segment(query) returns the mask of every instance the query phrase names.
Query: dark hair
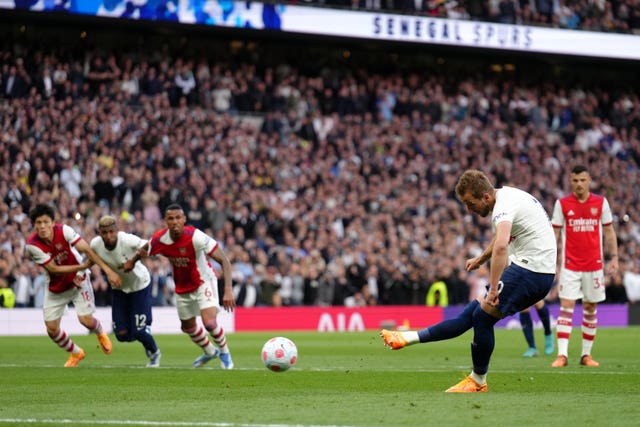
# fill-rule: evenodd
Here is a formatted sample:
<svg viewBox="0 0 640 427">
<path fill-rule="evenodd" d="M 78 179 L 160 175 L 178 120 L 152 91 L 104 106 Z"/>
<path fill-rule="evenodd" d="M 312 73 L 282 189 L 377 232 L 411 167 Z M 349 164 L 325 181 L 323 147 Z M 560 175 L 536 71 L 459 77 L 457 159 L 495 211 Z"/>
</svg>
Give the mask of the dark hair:
<svg viewBox="0 0 640 427">
<path fill-rule="evenodd" d="M 183 211 L 183 209 L 181 205 L 176 203 L 172 203 L 165 208 L 165 214 L 166 216 L 166 212 L 172 210 Z"/>
<path fill-rule="evenodd" d="M 573 167 L 571 171 L 571 174 L 579 174 L 585 172 L 589 173 L 588 172 L 587 167 L 583 165 L 577 165 Z"/>
<path fill-rule="evenodd" d="M 29 212 L 29 217 L 33 225 L 37 218 L 43 216 L 49 216 L 53 221 L 55 218 L 55 214 L 54 210 L 50 205 L 46 204 L 38 204 Z"/>
</svg>

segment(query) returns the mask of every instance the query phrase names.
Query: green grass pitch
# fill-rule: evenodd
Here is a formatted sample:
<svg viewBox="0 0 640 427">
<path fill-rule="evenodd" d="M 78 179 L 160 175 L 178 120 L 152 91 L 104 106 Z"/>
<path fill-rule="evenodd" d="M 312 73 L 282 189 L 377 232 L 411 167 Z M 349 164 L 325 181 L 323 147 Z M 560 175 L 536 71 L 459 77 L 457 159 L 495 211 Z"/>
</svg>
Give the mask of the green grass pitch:
<svg viewBox="0 0 640 427">
<path fill-rule="evenodd" d="M 594 348 L 594 358 L 602 363 L 597 369 L 579 366 L 581 332 L 574 327 L 570 348 L 570 366 L 561 369 L 549 367 L 554 355 L 524 360 L 525 341 L 520 330 L 496 330 L 496 344 L 488 379 L 490 393 L 468 394 L 449 394 L 442 392 L 470 372 L 470 332 L 452 340 L 413 346 L 397 351 L 385 350 L 376 331 L 357 333 L 235 333 L 228 336 L 236 369 L 224 372 L 214 360 L 204 369 L 191 369 L 191 363 L 199 354 L 198 349 L 183 335 L 161 335 L 156 337 L 163 353 L 161 369 L 144 369 L 147 360 L 139 343 L 114 343 L 113 353 L 108 356 L 101 354 L 94 336 L 74 336 L 75 341 L 85 349 L 87 356 L 77 369 L 62 368 L 67 354 L 56 348 L 47 337 L 0 337 L 0 425 L 49 426 L 199 426 L 203 427 L 382 426 L 636 426 L 640 424 L 640 327 L 599 329 Z M 289 372 L 273 373 L 264 368 L 260 360 L 260 350 L 266 339 L 277 335 L 288 336 L 298 345 L 299 361 Z M 542 331 L 536 330 L 537 342 L 542 343 Z"/>
</svg>

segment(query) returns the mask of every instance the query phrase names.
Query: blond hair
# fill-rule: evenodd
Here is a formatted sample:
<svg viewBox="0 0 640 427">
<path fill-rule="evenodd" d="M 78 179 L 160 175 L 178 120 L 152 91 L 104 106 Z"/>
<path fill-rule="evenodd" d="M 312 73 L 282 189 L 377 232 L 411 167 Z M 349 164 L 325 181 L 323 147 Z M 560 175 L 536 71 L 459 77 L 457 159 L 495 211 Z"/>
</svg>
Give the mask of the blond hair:
<svg viewBox="0 0 640 427">
<path fill-rule="evenodd" d="M 104 215 L 106 216 L 101 217 L 98 223 L 99 228 L 108 228 L 114 226 L 116 226 L 117 222 L 115 218 L 114 217 L 109 215 Z"/>
</svg>

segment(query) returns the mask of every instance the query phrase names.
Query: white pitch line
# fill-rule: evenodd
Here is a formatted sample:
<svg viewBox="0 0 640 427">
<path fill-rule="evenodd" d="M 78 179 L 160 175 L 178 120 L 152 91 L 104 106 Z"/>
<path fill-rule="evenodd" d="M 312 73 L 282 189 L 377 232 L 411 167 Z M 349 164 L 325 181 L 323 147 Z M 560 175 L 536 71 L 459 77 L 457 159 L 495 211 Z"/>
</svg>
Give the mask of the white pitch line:
<svg viewBox="0 0 640 427">
<path fill-rule="evenodd" d="M 139 426 L 184 427 L 192 426 L 199 427 L 356 427 L 354 426 L 322 425 L 288 424 L 267 424 L 245 423 L 209 422 L 150 421 L 144 420 L 83 420 L 61 419 L 42 419 L 28 418 L 24 419 L 16 418 L 0 418 L 0 424 L 4 423 L 15 424 L 47 424 L 98 425 L 110 425 Z"/>
<path fill-rule="evenodd" d="M 465 372 L 469 370 L 469 366 L 460 366 L 437 368 L 421 368 L 413 369 L 397 367 L 391 367 L 384 369 L 378 369 L 377 372 L 412 373 L 443 373 L 460 371 Z M 196 370 L 189 366 L 162 366 L 158 368 L 150 368 L 140 365 L 103 365 L 99 366 L 91 366 L 90 369 L 139 369 L 152 371 L 165 370 L 179 370 L 191 371 Z M 367 369 L 355 369 L 352 367 L 342 367 L 336 366 L 329 368 L 301 368 L 295 367 L 290 369 L 291 372 L 299 371 L 318 372 L 340 372 L 348 370 L 354 372 L 365 372 Z M 635 376 L 640 375 L 640 371 L 613 371 L 599 369 L 595 370 L 589 370 L 589 375 L 630 375 Z M 551 368 L 547 371 L 540 369 L 529 372 L 532 374 L 548 374 L 550 373 L 563 375 L 578 373 L 584 368 L 556 370 Z M 62 365 L 53 365 L 47 364 L 39 365 L 9 364 L 0 364 L 0 368 L 62 368 Z M 491 374 L 522 374 L 523 370 L 508 370 L 496 368 L 491 370 Z M 237 371 L 266 371 L 265 367 L 236 367 L 232 370 Z M 222 371 L 222 368 L 211 367 L 197 368 L 198 371 Z M 74 369 L 83 369 L 82 364 L 80 367 Z"/>
</svg>

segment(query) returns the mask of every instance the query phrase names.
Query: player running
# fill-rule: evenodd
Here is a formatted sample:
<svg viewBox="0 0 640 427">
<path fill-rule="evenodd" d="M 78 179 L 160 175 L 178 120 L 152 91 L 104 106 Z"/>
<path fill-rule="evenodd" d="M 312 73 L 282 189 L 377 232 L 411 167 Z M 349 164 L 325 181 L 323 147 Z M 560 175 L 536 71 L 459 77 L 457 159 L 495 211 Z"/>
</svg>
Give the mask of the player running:
<svg viewBox="0 0 640 427">
<path fill-rule="evenodd" d="M 231 264 L 218 242 L 193 226 L 185 225 L 186 217 L 181 206 L 177 204 L 171 204 L 166 208 L 164 217 L 167 227 L 155 232 L 149 243 L 145 244 L 124 266 L 124 271 L 130 271 L 136 262 L 143 256 L 160 254 L 168 258 L 172 265 L 175 284 L 177 309 L 181 324 L 182 331 L 190 336 L 192 341 L 203 350 L 203 354 L 193 362 L 192 367 L 200 367 L 219 356 L 222 369 L 230 369 L 234 367 L 224 331 L 217 321 L 217 315 L 220 310 L 217 279 L 216 274 L 209 260 L 210 257 L 221 265 L 224 283 L 223 306 L 227 311 L 233 311 L 235 304 L 231 280 Z M 200 314 L 204 328 L 197 323 L 196 318 Z M 212 345 L 206 333 L 208 331 L 217 347 Z"/>
<path fill-rule="evenodd" d="M 132 270 L 126 273 L 122 270 L 123 264 L 137 252 L 147 242 L 135 235 L 118 230 L 116 218 L 110 216 L 104 216 L 99 220 L 98 227 L 99 235 L 92 239 L 90 245 L 96 254 L 121 276 L 122 284 L 120 288 L 114 288 L 112 294 L 112 318 L 116 339 L 121 342 L 139 341 L 143 346 L 149 361 L 146 366 L 152 368 L 156 368 L 160 366 L 161 353 L 150 331 L 152 320 L 150 275 L 148 270 L 140 261 L 136 262 Z"/>
<path fill-rule="evenodd" d="M 69 303 L 73 303 L 79 322 L 97 336 L 101 350 L 106 354 L 111 354 L 112 345 L 107 333 L 103 331 L 100 321 L 93 316 L 95 305 L 93 289 L 87 269 L 92 263 L 98 264 L 107 275 L 108 282 L 117 289 L 121 284 L 121 277 L 95 254 L 88 244 L 74 229 L 67 225 L 54 223 L 54 211 L 51 206 L 44 204 L 37 204 L 30 212 L 29 216 L 35 231 L 27 240 L 25 249 L 31 260 L 44 268 L 47 274 L 47 283 L 43 307 L 44 319 L 48 335 L 58 346 L 70 354 L 64 367 L 76 367 L 85 357 L 85 351 L 74 342 L 60 326 L 61 320 Z M 89 261 L 81 264 L 81 252 L 88 256 Z"/>
</svg>

